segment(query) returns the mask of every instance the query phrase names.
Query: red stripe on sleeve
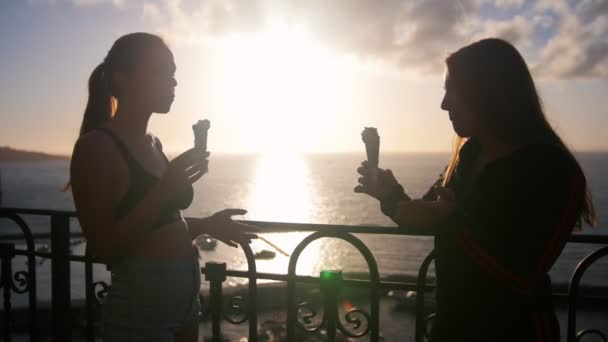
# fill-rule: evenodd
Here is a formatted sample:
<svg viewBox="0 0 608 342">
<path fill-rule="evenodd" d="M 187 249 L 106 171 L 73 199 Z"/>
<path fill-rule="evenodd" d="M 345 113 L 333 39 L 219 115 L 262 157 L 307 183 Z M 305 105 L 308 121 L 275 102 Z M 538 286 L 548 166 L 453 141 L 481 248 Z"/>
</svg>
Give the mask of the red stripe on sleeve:
<svg viewBox="0 0 608 342">
<path fill-rule="evenodd" d="M 555 261 L 558 256 L 560 246 L 562 246 L 565 240 L 570 233 L 576 222 L 580 213 L 580 209 L 584 194 L 585 188 L 585 184 L 584 179 L 581 173 L 577 172 L 573 177 L 570 186 L 570 190 L 567 204 L 559 223 L 554 229 L 554 235 L 547 245 L 539 266 L 538 274 L 542 274 L 546 273 Z"/>
<path fill-rule="evenodd" d="M 502 281 L 506 285 L 518 292 L 522 292 L 526 294 L 530 293 L 532 289 L 532 283 L 528 280 L 521 277 L 502 266 L 499 262 L 476 243 L 472 238 L 470 231 L 464 230 L 461 235 L 456 241 L 470 258 L 480 266 L 487 273 Z"/>
<path fill-rule="evenodd" d="M 546 341 L 544 333 L 543 325 L 538 314 L 533 312 L 532 317 L 533 325 L 535 330 L 536 338 L 536 342 L 541 342 Z"/>
<path fill-rule="evenodd" d="M 555 232 L 547 245 L 539 263 L 538 273 L 530 277 L 525 278 L 509 270 L 487 251 L 478 244 L 473 238 L 470 231 L 465 229 L 456 240 L 457 244 L 462 248 L 465 253 L 487 273 L 497 278 L 516 291 L 528 294 L 533 290 L 534 286 L 548 270 L 558 256 L 559 248 L 567 237 L 575 223 L 580 209 L 580 205 L 584 191 L 584 180 L 581 173 L 577 173 L 572 179 L 569 193 L 568 202 L 558 224 L 553 230 Z"/>
</svg>

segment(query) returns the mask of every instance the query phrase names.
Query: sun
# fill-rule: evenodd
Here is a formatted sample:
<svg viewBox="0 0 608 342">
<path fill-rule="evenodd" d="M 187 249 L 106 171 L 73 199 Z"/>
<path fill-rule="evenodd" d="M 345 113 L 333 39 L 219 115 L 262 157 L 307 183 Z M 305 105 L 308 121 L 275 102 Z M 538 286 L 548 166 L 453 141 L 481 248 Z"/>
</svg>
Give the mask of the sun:
<svg viewBox="0 0 608 342">
<path fill-rule="evenodd" d="M 238 130 L 242 151 L 266 154 L 280 152 L 297 153 L 324 150 L 323 145 L 335 130 L 340 130 L 339 123 L 349 111 L 352 80 L 343 58 L 336 56 L 302 29 L 281 23 L 276 23 L 257 33 L 228 35 L 217 40 L 215 47 L 213 78 L 213 99 L 215 106 L 231 129 Z"/>
</svg>

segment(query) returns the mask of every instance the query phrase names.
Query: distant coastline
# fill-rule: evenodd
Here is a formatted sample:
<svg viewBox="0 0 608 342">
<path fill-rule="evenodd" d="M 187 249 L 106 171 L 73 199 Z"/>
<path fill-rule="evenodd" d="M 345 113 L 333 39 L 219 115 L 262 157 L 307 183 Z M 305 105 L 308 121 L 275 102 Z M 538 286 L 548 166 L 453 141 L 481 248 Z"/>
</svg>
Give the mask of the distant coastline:
<svg viewBox="0 0 608 342">
<path fill-rule="evenodd" d="M 40 152 L 30 151 L 21 150 L 6 146 L 0 146 L 0 162 L 20 162 L 41 161 L 64 160 L 69 160 L 71 157 L 64 155 L 57 155 L 44 153 Z"/>
</svg>

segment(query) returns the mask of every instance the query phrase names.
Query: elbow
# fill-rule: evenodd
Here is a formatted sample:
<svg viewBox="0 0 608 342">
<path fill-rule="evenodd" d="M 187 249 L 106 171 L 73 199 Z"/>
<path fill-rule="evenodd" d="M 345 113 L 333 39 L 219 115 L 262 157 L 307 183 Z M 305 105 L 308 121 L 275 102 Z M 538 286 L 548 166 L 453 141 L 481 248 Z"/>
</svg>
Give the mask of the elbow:
<svg viewBox="0 0 608 342">
<path fill-rule="evenodd" d="M 419 232 L 423 234 L 432 234 L 436 227 L 444 223 L 448 215 L 442 210 L 438 210 L 436 202 L 429 202 L 421 200 L 414 200 L 407 202 L 401 202 L 398 206 L 392 219 L 403 229 L 413 232 Z"/>
<path fill-rule="evenodd" d="M 111 259 L 113 252 L 109 247 L 108 244 L 100 243 L 92 239 L 87 239 L 87 253 L 96 259 L 103 260 L 101 261 Z"/>
</svg>

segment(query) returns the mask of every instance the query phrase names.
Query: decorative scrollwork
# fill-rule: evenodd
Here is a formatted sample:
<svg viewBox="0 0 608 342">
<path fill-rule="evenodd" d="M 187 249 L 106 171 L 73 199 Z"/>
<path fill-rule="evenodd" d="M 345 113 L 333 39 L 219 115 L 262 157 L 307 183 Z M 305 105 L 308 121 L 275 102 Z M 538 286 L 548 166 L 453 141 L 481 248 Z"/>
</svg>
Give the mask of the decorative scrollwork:
<svg viewBox="0 0 608 342">
<path fill-rule="evenodd" d="M 352 329 L 355 331 L 352 331 L 345 327 L 340 320 L 337 320 L 337 326 L 340 331 L 346 336 L 353 338 L 358 338 L 364 336 L 369 333 L 370 329 L 369 323 L 370 321 L 370 315 L 366 312 L 360 309 L 353 308 L 345 313 L 345 319 L 347 323 L 352 324 Z M 365 329 L 359 329 L 362 325 L 362 319 L 363 317 L 365 324 Z"/>
<path fill-rule="evenodd" d="M 228 302 L 227 309 L 225 309 L 223 315 L 225 320 L 233 324 L 239 324 L 243 323 L 248 320 L 247 307 L 247 301 L 243 297 L 239 296 L 232 296 Z"/>
<path fill-rule="evenodd" d="M 601 331 L 596 329 L 586 329 L 579 331 L 576 336 L 577 341 L 583 341 L 583 337 L 584 337 L 591 334 L 598 335 L 602 342 L 607 342 L 607 338 L 605 334 Z"/>
<path fill-rule="evenodd" d="M 298 326 L 303 330 L 307 332 L 315 332 L 319 331 L 326 321 L 325 313 L 323 315 L 318 326 L 314 326 L 314 318 L 318 315 L 315 309 L 311 307 L 309 302 L 305 301 L 296 305 L 297 319 Z"/>
<path fill-rule="evenodd" d="M 97 304 L 101 305 L 106 296 L 109 291 L 111 286 L 106 283 L 102 281 L 100 281 L 92 284 L 93 290 Z M 98 285 L 102 289 L 98 290 L 97 290 Z"/>
<path fill-rule="evenodd" d="M 30 274 L 26 271 L 19 271 L 14 274 L 13 280 L 11 283 L 11 287 L 13 291 L 19 294 L 22 294 L 30 291 L 32 284 L 31 278 Z"/>
</svg>

